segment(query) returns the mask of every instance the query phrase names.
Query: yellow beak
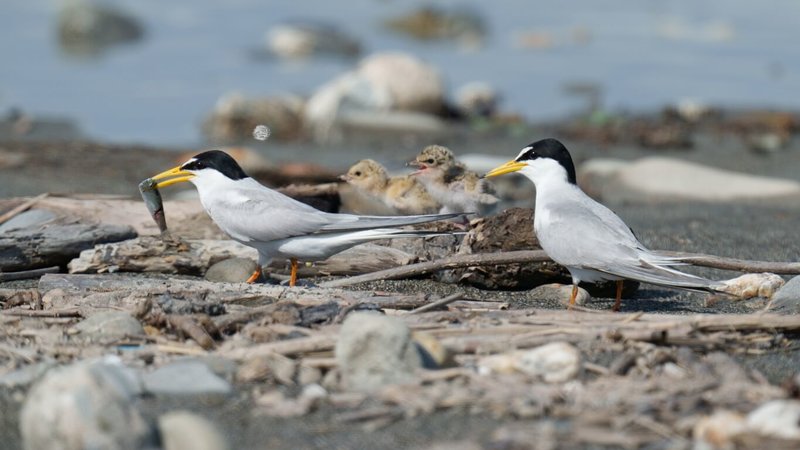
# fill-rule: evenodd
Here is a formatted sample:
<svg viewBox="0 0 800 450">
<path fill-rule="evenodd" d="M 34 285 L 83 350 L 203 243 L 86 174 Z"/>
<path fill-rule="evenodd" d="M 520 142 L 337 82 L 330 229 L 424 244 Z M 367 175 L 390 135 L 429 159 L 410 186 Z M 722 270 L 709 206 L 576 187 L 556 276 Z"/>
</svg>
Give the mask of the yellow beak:
<svg viewBox="0 0 800 450">
<path fill-rule="evenodd" d="M 484 178 L 492 177 L 514 172 L 518 171 L 527 165 L 523 162 L 518 162 L 514 160 L 511 160 L 502 165 L 495 168 L 490 171 L 484 175 Z"/>
<path fill-rule="evenodd" d="M 155 187 L 158 189 L 174 184 L 191 180 L 195 175 L 188 171 L 183 171 L 179 166 L 160 173 L 151 178 L 156 182 Z"/>
</svg>

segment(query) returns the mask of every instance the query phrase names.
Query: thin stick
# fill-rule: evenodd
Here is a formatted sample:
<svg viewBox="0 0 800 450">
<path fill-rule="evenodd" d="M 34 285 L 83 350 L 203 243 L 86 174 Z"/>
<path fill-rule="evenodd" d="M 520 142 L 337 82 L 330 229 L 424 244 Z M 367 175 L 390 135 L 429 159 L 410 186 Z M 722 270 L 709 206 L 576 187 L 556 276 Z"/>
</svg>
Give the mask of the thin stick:
<svg viewBox="0 0 800 450">
<path fill-rule="evenodd" d="M 67 308 L 65 309 L 38 310 L 20 309 L 13 309 L 3 310 L 0 315 L 14 316 L 33 317 L 82 317 L 81 311 L 77 308 Z"/>
<path fill-rule="evenodd" d="M 5 213 L 0 216 L 0 224 L 2 224 L 30 208 L 39 201 L 43 199 L 49 195 L 49 193 L 44 193 L 29 199 L 16 207 Z"/>
<path fill-rule="evenodd" d="M 60 269 L 58 266 L 36 269 L 22 271 L 10 272 L 0 272 L 0 282 L 38 278 L 45 274 L 52 273 L 58 273 Z"/>
<path fill-rule="evenodd" d="M 391 279 L 398 279 L 429 274 L 441 270 L 474 266 L 551 261 L 543 250 L 528 250 L 524 251 L 517 251 L 466 255 L 459 255 L 443 258 L 433 261 L 414 264 L 378 271 L 362 275 L 320 283 L 320 287 L 342 287 L 367 282 Z"/>
<path fill-rule="evenodd" d="M 461 298 L 465 294 L 462 292 L 455 292 L 455 293 L 428 304 L 421 306 L 410 311 L 409 314 L 417 314 L 432 310 L 442 306 L 446 305 L 455 301 Z"/>
<path fill-rule="evenodd" d="M 407 278 L 415 276 L 426 275 L 440 270 L 460 268 L 464 267 L 552 261 L 542 250 L 525 250 L 518 251 L 451 256 L 434 261 L 413 264 L 346 278 L 320 283 L 320 287 L 343 287 L 361 283 L 383 280 Z M 748 273 L 767 272 L 778 274 L 800 274 L 800 262 L 773 262 L 746 260 L 709 255 L 680 252 L 664 252 L 665 255 L 678 257 L 690 264 L 697 266 Z"/>
<path fill-rule="evenodd" d="M 775 262 L 747 260 L 723 257 L 713 255 L 678 252 L 671 252 L 665 251 L 660 253 L 670 256 L 674 256 L 679 257 L 683 261 L 696 266 L 708 267 L 718 269 L 750 273 L 765 272 L 769 272 L 777 274 L 800 274 L 800 262 Z"/>
</svg>

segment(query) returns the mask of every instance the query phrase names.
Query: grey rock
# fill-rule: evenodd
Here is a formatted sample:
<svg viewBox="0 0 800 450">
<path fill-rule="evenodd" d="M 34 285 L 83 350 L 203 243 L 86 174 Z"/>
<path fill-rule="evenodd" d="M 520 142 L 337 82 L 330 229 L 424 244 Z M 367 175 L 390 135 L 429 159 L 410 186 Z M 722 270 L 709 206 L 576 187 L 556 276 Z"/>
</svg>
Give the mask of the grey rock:
<svg viewBox="0 0 800 450">
<path fill-rule="evenodd" d="M 346 56 L 357 56 L 361 50 L 359 42 L 353 37 L 331 25 L 307 22 L 296 22 L 279 24 L 270 29 L 267 35 L 267 45 L 270 51 L 280 57 L 293 59 L 300 58 L 305 58 L 319 54 L 326 54 Z"/>
<path fill-rule="evenodd" d="M 301 121 L 301 114 L 305 106 L 305 100 L 300 97 L 288 94 L 275 96 L 251 98 L 234 93 L 222 96 L 210 114 L 204 121 L 202 127 L 204 134 L 212 140 L 218 142 L 245 141 L 253 138 L 254 128 L 261 125 L 269 126 L 269 139 L 289 140 L 297 138 L 302 130 Z M 245 168 L 249 174 L 254 172 Z"/>
<path fill-rule="evenodd" d="M 604 198 L 612 198 L 616 201 L 643 201 L 684 200 L 713 202 L 777 200 L 789 198 L 800 198 L 800 182 L 792 180 L 757 176 L 720 169 L 677 159 L 661 157 L 649 157 L 626 163 L 619 163 L 606 160 L 598 164 L 587 162 L 581 168 L 581 179 L 594 181 L 597 185 L 587 186 L 583 185 L 586 192 L 597 193 Z"/>
<path fill-rule="evenodd" d="M 207 271 L 204 278 L 209 281 L 220 282 L 243 282 L 249 278 L 257 268 L 257 264 L 254 260 L 246 258 L 231 258 L 219 262 L 211 266 Z"/>
<path fill-rule="evenodd" d="M 796 400 L 773 400 L 762 405 L 750 413 L 747 417 L 747 424 L 749 429 L 762 435 L 782 439 L 790 439 L 800 441 L 800 401 Z"/>
<path fill-rule="evenodd" d="M 128 313 L 123 311 L 105 311 L 93 315 L 76 324 L 74 328 L 80 332 L 80 336 L 89 339 L 97 341 L 108 341 L 118 339 L 127 336 L 140 336 L 145 334 L 144 330 L 140 322 Z"/>
<path fill-rule="evenodd" d="M 155 442 L 153 431 L 132 401 L 142 392 L 135 372 L 119 364 L 107 361 L 96 361 L 53 369 L 31 389 L 20 414 L 20 427 L 24 448 L 28 450 L 79 449 L 138 449 L 152 447 Z"/>
<path fill-rule="evenodd" d="M 786 283 L 781 277 L 775 274 L 766 273 L 748 273 L 735 278 L 723 281 L 724 287 L 722 290 L 741 299 L 749 299 L 755 297 L 770 298 Z"/>
<path fill-rule="evenodd" d="M 304 120 L 318 140 L 330 140 L 345 127 L 361 129 L 411 130 L 420 133 L 443 133 L 446 127 L 435 115 L 443 111 L 445 91 L 442 78 L 434 67 L 410 55 L 399 53 L 380 53 L 368 57 L 361 61 L 357 69 L 346 73 L 320 87 L 307 102 L 304 112 Z"/>
<path fill-rule="evenodd" d="M 398 318 L 385 316 L 377 313 L 356 312 L 348 315 L 341 328 L 335 351 L 335 355 L 342 377 L 343 383 L 347 388 L 364 391 L 371 391 L 387 384 L 406 382 L 413 378 L 415 371 L 422 366 L 421 356 L 411 338 L 410 330 L 403 321 Z"/>
<path fill-rule="evenodd" d="M 37 363 L 24 366 L 19 369 L 7 373 L 0 376 L 0 386 L 8 388 L 25 388 L 41 378 L 51 369 L 57 365 L 51 361 L 47 361 L 45 362 Z"/>
<path fill-rule="evenodd" d="M 546 382 L 551 383 L 565 382 L 576 377 L 580 370 L 582 358 L 580 352 L 573 346 L 564 342 L 553 342 L 533 349 L 517 351 L 496 355 L 487 356 L 479 360 L 478 364 L 479 372 L 483 374 L 500 373 L 510 373 L 517 372 L 541 379 Z"/>
<path fill-rule="evenodd" d="M 481 117 L 489 117 L 495 114 L 499 100 L 499 95 L 496 89 L 488 83 L 482 82 L 471 82 L 460 87 L 455 94 L 455 101 L 456 105 L 462 113 L 468 116 Z"/>
<path fill-rule="evenodd" d="M 144 34 L 144 28 L 135 18 L 126 12 L 111 6 L 99 4 L 91 1 L 70 2 L 60 11 L 58 19 L 58 35 L 60 47 L 65 53 L 76 56 L 96 56 L 109 47 L 119 44 L 134 42 L 141 39 Z"/>
<path fill-rule="evenodd" d="M 159 417 L 158 426 L 162 441 L 162 449 L 167 450 L 224 450 L 229 448 L 225 438 L 213 423 L 202 417 L 187 411 L 171 411 Z"/>
<path fill-rule="evenodd" d="M 228 382 L 217 375 L 204 362 L 189 359 L 175 362 L 159 368 L 151 372 L 143 374 L 142 379 L 146 391 L 156 395 L 175 396 L 192 396 L 223 397 L 229 395 L 232 391 L 232 387 Z"/>
<path fill-rule="evenodd" d="M 773 295 L 769 310 L 783 314 L 800 314 L 800 276 L 796 276 L 791 279 Z"/>
<path fill-rule="evenodd" d="M 91 248 L 98 244 L 126 240 L 136 237 L 136 233 L 132 227 L 125 225 L 116 225 L 104 224 L 94 225 L 77 223 L 64 225 L 50 224 L 33 229 L 13 230 L 0 234 L 0 270 L 5 271 L 27 270 L 33 268 L 65 265 L 73 258 L 78 256 L 81 251 Z"/>
<path fill-rule="evenodd" d="M 56 216 L 52 211 L 41 209 L 32 209 L 19 214 L 1 225 L 0 226 L 0 233 L 6 232 L 12 230 L 29 228 L 37 226 L 53 220 Z"/>
</svg>

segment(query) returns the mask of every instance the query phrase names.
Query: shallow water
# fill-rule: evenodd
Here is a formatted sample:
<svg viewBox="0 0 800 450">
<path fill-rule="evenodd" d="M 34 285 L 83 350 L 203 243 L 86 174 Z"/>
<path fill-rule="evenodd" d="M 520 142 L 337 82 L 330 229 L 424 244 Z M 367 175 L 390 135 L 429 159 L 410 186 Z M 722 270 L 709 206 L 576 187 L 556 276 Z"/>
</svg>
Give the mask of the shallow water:
<svg viewBox="0 0 800 450">
<path fill-rule="evenodd" d="M 147 30 L 143 42 L 117 47 L 96 58 L 71 58 L 60 51 L 56 37 L 56 20 L 61 1 L 4 0 L 0 5 L 0 113 L 14 106 L 36 115 L 54 115 L 74 117 L 90 137 L 110 141 L 194 146 L 202 140 L 198 124 L 221 95 L 235 90 L 253 96 L 287 91 L 306 93 L 350 67 L 355 61 L 323 57 L 297 64 L 251 56 L 271 26 L 286 20 L 305 19 L 331 22 L 361 39 L 366 53 L 385 50 L 407 50 L 439 66 L 452 90 L 472 80 L 485 80 L 496 86 L 503 95 L 505 108 L 533 119 L 552 118 L 582 109 L 585 101 L 563 92 L 565 83 L 594 83 L 604 88 L 604 103 L 608 108 L 649 109 L 683 98 L 694 98 L 711 103 L 734 106 L 764 105 L 788 108 L 800 108 L 800 61 L 796 56 L 800 3 L 792 0 L 771 1 L 768 8 L 758 2 L 673 0 L 657 2 L 580 0 L 563 4 L 514 0 L 491 3 L 472 1 L 440 3 L 446 8 L 465 8 L 479 13 L 487 23 L 488 37 L 483 48 L 467 50 L 452 42 L 423 43 L 387 31 L 380 26 L 384 20 L 412 10 L 408 3 L 359 0 L 340 2 L 309 0 L 301 2 L 260 0 L 169 2 L 142 0 L 135 2 L 113 2 L 139 18 Z M 553 44 L 539 49 L 524 48 L 517 44 L 521 32 L 548 38 Z"/>
</svg>

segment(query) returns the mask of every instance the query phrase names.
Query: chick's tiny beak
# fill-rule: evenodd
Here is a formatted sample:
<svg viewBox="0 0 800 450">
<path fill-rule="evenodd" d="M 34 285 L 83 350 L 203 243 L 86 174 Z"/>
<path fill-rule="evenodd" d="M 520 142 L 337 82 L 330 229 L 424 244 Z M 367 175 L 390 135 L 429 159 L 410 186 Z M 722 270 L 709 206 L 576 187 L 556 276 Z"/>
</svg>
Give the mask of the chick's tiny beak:
<svg viewBox="0 0 800 450">
<path fill-rule="evenodd" d="M 195 175 L 188 171 L 182 170 L 180 166 L 160 173 L 151 178 L 156 182 L 155 188 L 162 188 L 174 184 L 191 180 Z"/>
<path fill-rule="evenodd" d="M 501 175 L 518 171 L 527 165 L 523 162 L 519 162 L 514 160 L 511 160 L 502 165 L 495 168 L 491 170 L 482 177 L 487 178 Z"/>
<path fill-rule="evenodd" d="M 339 180 L 346 182 L 349 181 L 349 176 L 347 174 L 343 174 L 338 176 Z"/>
</svg>

